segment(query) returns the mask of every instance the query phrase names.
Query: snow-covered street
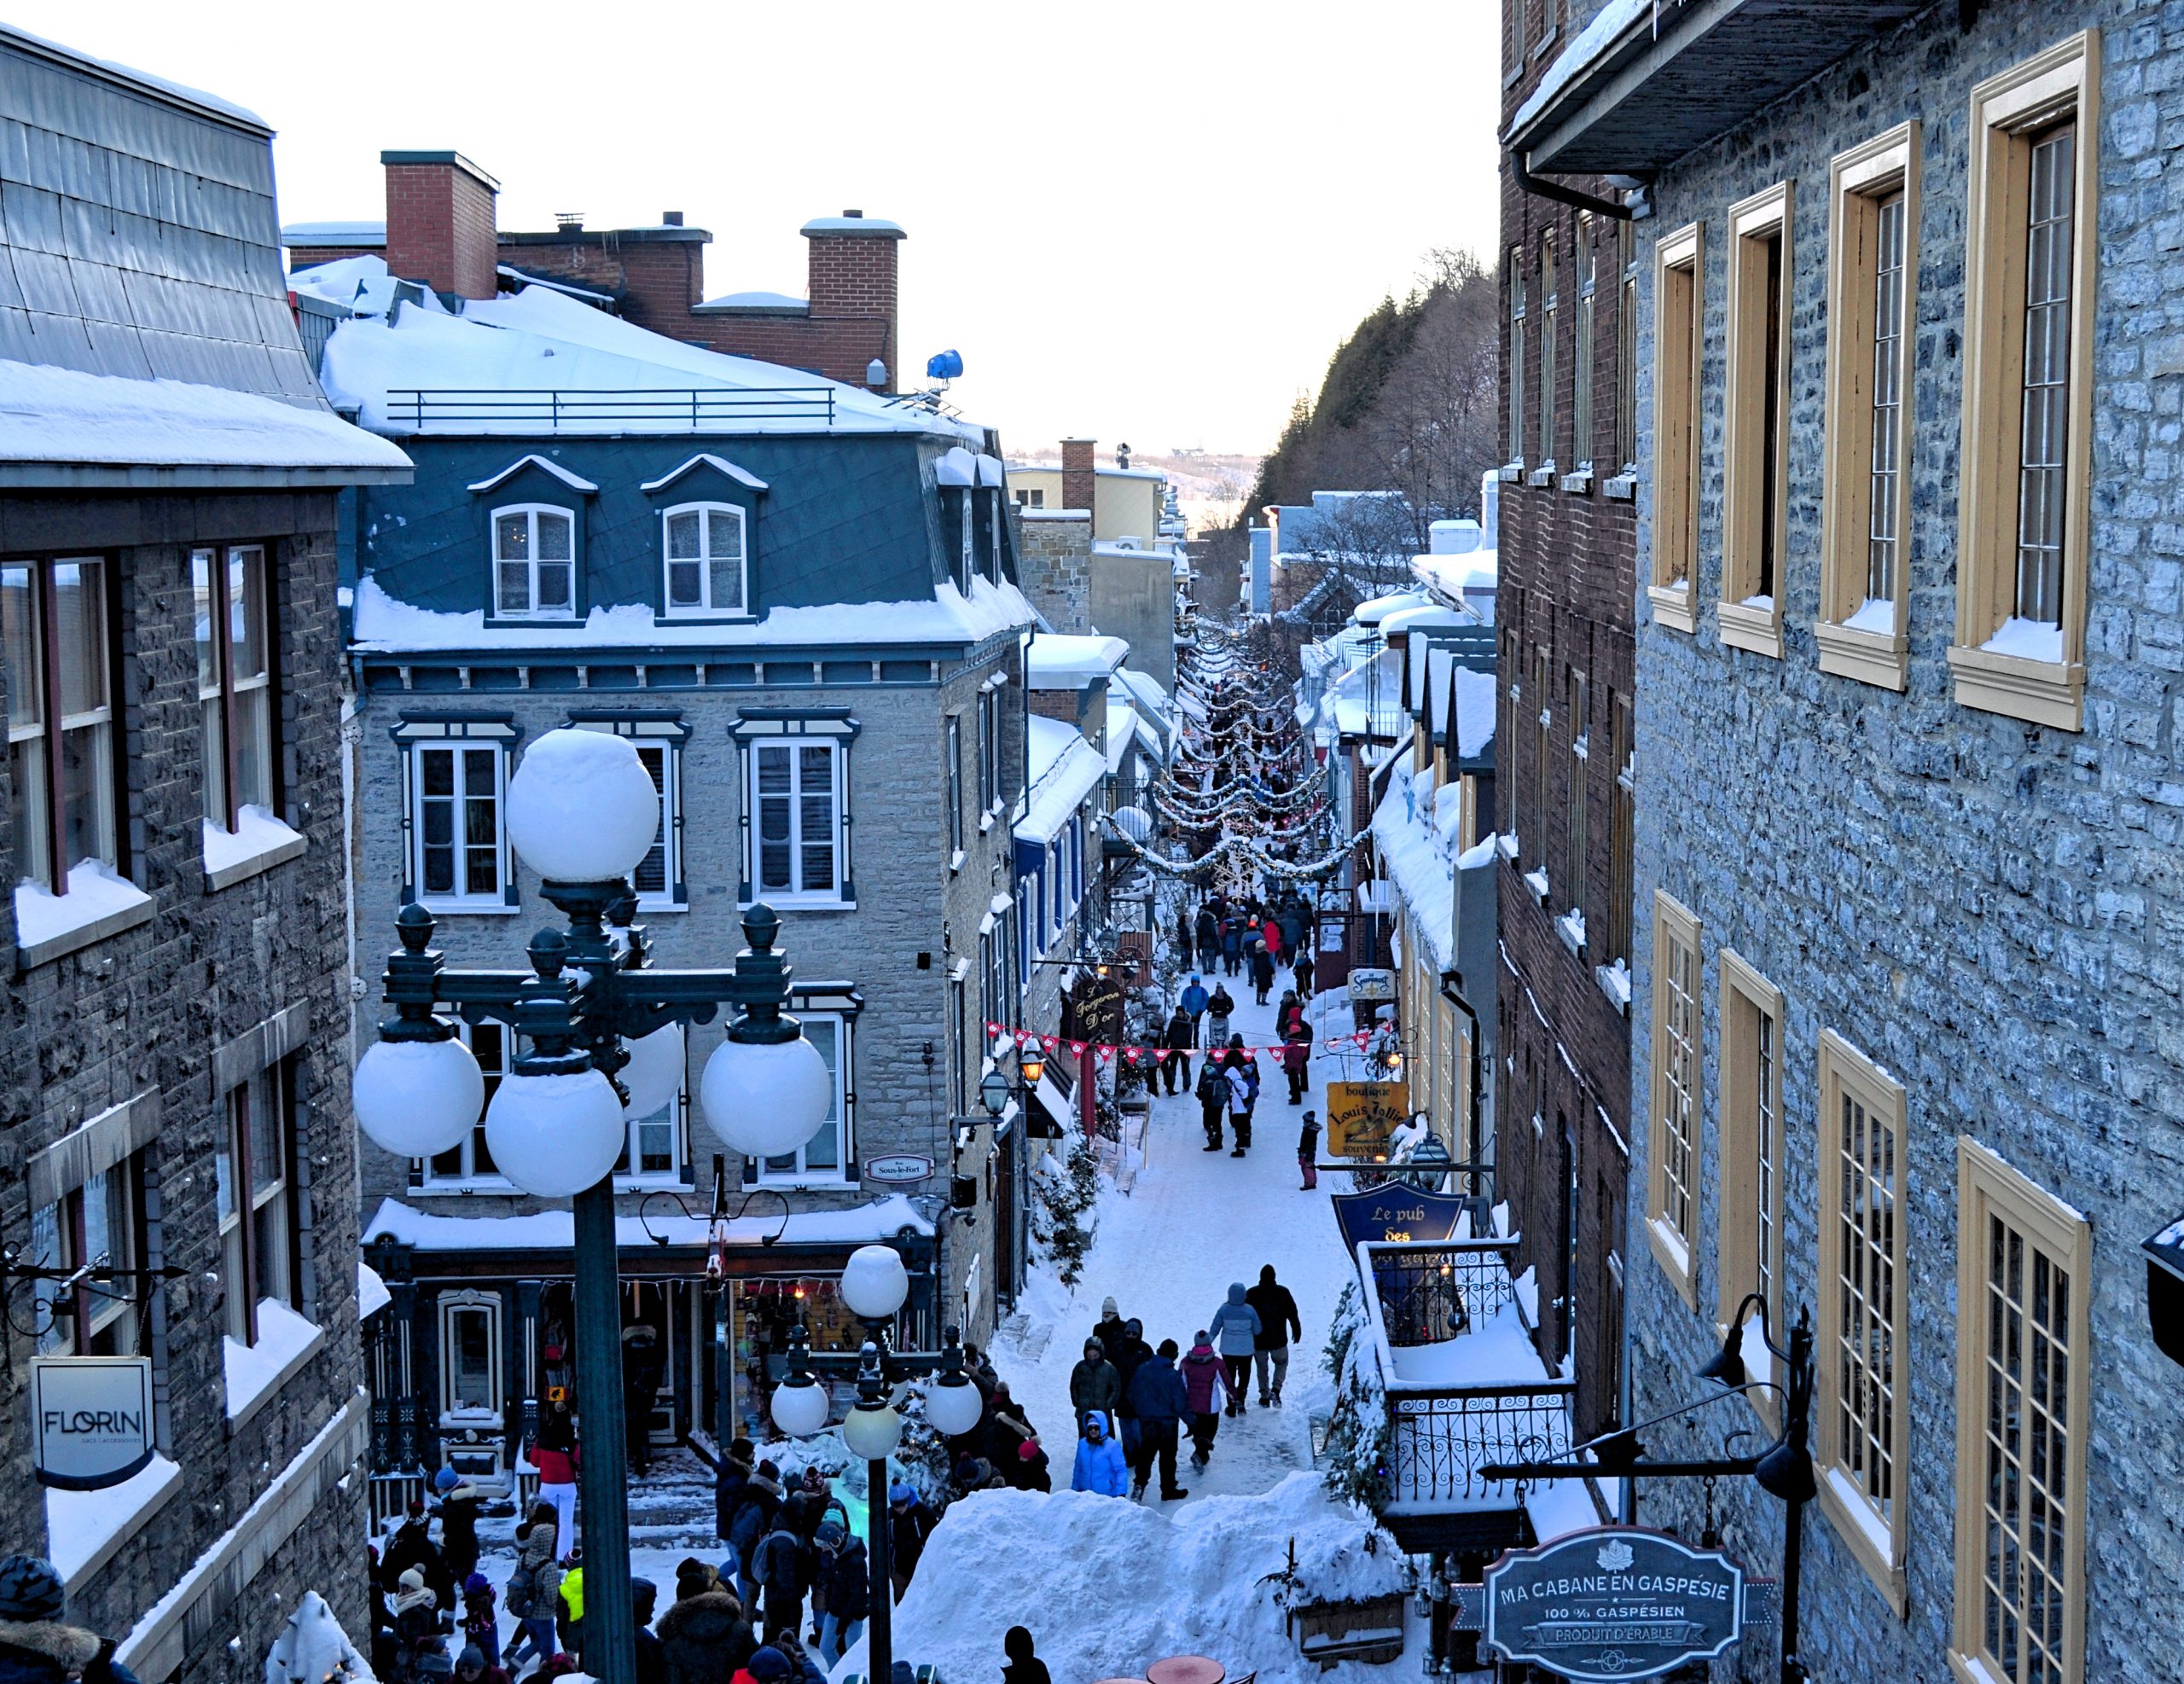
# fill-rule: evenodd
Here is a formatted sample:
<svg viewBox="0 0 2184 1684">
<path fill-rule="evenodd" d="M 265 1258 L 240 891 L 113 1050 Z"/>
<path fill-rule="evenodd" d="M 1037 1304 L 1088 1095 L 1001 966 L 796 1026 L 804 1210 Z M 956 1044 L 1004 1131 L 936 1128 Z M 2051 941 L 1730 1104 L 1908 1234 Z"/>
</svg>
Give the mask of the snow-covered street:
<svg viewBox="0 0 2184 1684">
<path fill-rule="evenodd" d="M 1263 1086 L 1247 1157 L 1205 1151 L 1198 1102 L 1188 1091 L 1153 1101 L 1145 1160 L 1128 1193 L 1103 1197 L 1096 1238 L 1073 1292 L 1044 1273 L 1036 1274 L 1022 1303 L 1029 1322 L 1020 1340 L 996 1342 L 994 1362 L 1048 1448 L 1060 1485 L 1066 1484 L 1075 1436 L 1068 1379 L 1108 1295 L 1124 1317 L 1141 1319 L 1149 1344 L 1171 1338 L 1187 1351 L 1194 1332 L 1205 1327 L 1233 1281 L 1252 1285 L 1269 1263 L 1298 1302 L 1304 1337 L 1293 1344 L 1281 1408 L 1261 1410 L 1254 1396 L 1243 1419 L 1223 1419 L 1209 1468 L 1200 1474 L 1182 1460 L 1179 1474 L 1194 1502 L 1206 1495 L 1263 1492 L 1310 1461 L 1310 1420 L 1329 1402 L 1330 1384 L 1321 1362 L 1330 1314 L 1355 1266 L 1345 1253 L 1327 1198 L 1347 1176 L 1324 1176 L 1316 1192 L 1300 1191 L 1296 1153 L 1298 1120 L 1308 1107 L 1325 1118 L 1324 1083 L 1343 1078 L 1342 1058 L 1316 1057 L 1304 1103 L 1287 1104 L 1287 1083 L 1269 1056 L 1262 1056 Z M 1255 1005 L 1246 978 L 1228 979 L 1238 1005 L 1231 1025 L 1250 1046 L 1275 1044 L 1274 1005 Z"/>
</svg>

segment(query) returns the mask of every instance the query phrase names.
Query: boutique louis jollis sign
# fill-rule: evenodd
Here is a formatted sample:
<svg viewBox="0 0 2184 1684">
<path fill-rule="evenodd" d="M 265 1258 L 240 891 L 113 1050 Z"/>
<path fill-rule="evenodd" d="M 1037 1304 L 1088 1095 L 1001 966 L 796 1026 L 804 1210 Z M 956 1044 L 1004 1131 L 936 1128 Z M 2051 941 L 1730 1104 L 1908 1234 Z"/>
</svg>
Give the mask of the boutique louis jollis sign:
<svg viewBox="0 0 2184 1684">
<path fill-rule="evenodd" d="M 1689 1663 L 1718 1655 L 1737 1641 L 1741 1632 L 1744 1577 L 1741 1568 L 1719 1552 L 1695 1550 L 1668 1535 L 1638 1529 L 1610 1527 L 1573 1533 L 1532 1550 L 1508 1553 L 1484 1571 L 1484 1640 L 1504 1658 L 1542 1664 L 1565 1679 L 1592 1684 L 1654 1677 Z"/>
</svg>

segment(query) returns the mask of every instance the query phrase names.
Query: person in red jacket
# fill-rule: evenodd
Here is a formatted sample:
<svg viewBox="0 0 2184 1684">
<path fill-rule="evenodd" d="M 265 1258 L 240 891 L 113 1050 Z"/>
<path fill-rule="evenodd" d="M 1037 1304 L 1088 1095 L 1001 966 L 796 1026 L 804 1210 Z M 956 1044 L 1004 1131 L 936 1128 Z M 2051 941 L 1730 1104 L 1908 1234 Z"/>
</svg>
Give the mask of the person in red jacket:
<svg viewBox="0 0 2184 1684">
<path fill-rule="evenodd" d="M 1308 1088 L 1312 1040 L 1310 1029 L 1301 1022 L 1292 1025 L 1280 1055 L 1280 1062 L 1288 1081 L 1288 1102 L 1293 1106 L 1300 1105 Z"/>
<path fill-rule="evenodd" d="M 1190 1435 L 1194 1446 L 1191 1461 L 1201 1472 L 1207 1466 L 1220 1420 L 1221 1400 L 1226 1396 L 1226 1383 L 1222 1360 L 1211 1347 L 1205 1330 L 1197 1332 L 1193 1346 L 1179 1365 L 1191 1414 Z"/>
<path fill-rule="evenodd" d="M 581 1458 L 573 1420 L 565 1400 L 549 1404 L 538 1428 L 530 1459 L 539 1474 L 538 1501 L 551 1504 L 556 1512 L 558 1536 L 565 1553 L 576 1539 L 577 1490 L 576 1480 Z"/>
</svg>

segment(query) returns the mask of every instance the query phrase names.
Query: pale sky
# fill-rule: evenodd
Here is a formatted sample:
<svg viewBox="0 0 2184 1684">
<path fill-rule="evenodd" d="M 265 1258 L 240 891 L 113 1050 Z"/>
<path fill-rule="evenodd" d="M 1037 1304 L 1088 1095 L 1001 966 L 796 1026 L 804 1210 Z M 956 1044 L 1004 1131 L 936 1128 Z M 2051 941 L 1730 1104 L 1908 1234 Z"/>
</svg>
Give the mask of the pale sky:
<svg viewBox="0 0 2184 1684">
<path fill-rule="evenodd" d="M 917 4 L 898 0 L 732 0 L 712 6 L 523 4 L 373 7 L 130 0 L 9 0 L 7 21 L 69 45 L 215 92 L 255 110 L 274 127 L 281 215 L 288 221 L 383 216 L 382 148 L 460 149 L 501 181 L 500 225 L 530 230 L 575 210 L 594 228 L 654 223 L 669 208 L 709 230 L 705 291 L 804 291 L 804 220 L 853 206 L 903 224 L 902 342 L 911 377 L 936 349 L 957 348 L 967 369 L 951 398 L 1019 449 L 1083 433 L 1146 450 L 1259 450 L 1270 444 L 1297 392 L 1316 390 L 1337 342 L 1385 293 L 1405 291 L 1431 247 L 1493 250 L 1497 200 L 1498 7 L 1495 0 L 1301 0 Z"/>
</svg>

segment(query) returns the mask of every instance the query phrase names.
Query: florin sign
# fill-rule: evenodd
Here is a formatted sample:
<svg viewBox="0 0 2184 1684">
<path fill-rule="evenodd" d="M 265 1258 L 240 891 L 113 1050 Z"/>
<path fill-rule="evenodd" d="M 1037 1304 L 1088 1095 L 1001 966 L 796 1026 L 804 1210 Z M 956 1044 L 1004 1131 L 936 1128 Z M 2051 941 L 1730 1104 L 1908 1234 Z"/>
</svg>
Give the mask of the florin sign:
<svg viewBox="0 0 2184 1684">
<path fill-rule="evenodd" d="M 128 1479 L 148 1466 L 154 1452 L 150 1362 L 146 1357 L 33 1357 L 30 1370 L 34 1466 L 39 1484 L 62 1489 L 101 1489 Z"/>
<path fill-rule="evenodd" d="M 1536 1549 L 1506 1553 L 1484 1573 L 1485 1642 L 1505 1659 L 1540 1664 L 1563 1678 L 1587 1684 L 1654 1677 L 1689 1663 L 1718 1655 L 1737 1642 L 1742 1630 L 1743 1570 L 1720 1552 L 1694 1550 L 1668 1535 L 1633 1528 L 1599 1528 L 1571 1534 Z"/>
</svg>

